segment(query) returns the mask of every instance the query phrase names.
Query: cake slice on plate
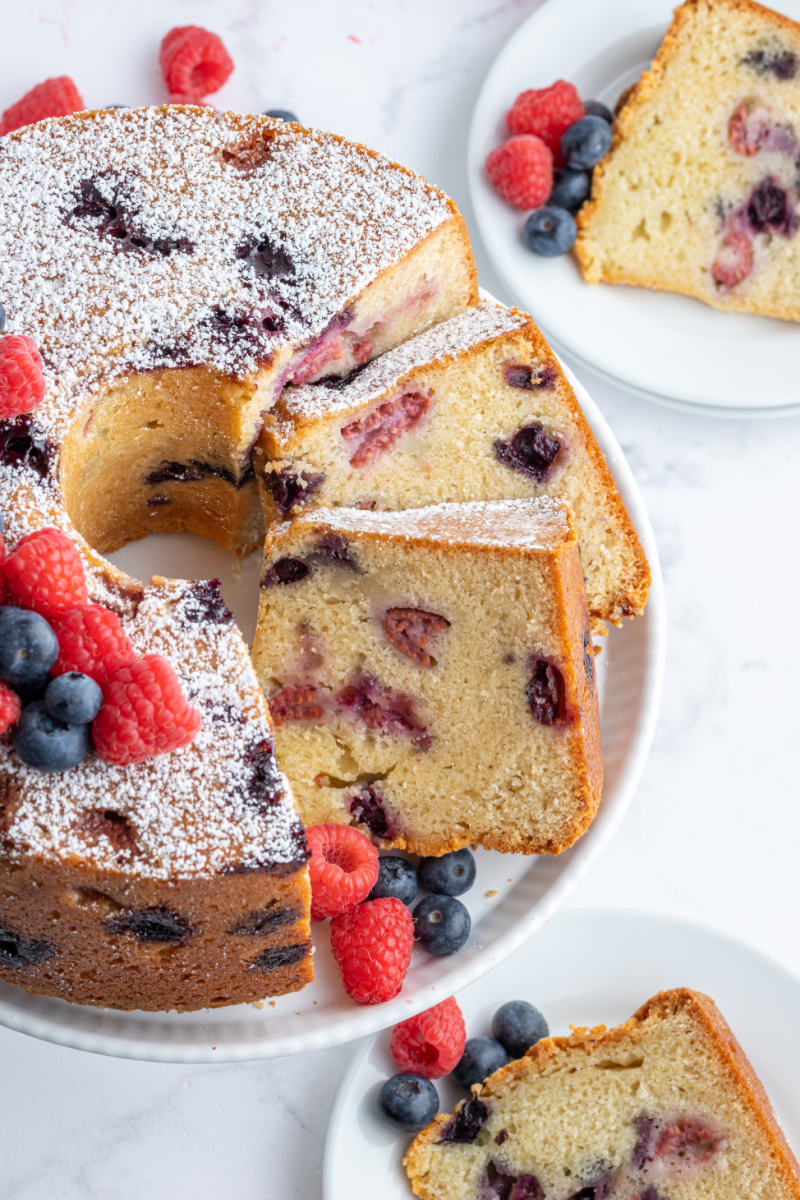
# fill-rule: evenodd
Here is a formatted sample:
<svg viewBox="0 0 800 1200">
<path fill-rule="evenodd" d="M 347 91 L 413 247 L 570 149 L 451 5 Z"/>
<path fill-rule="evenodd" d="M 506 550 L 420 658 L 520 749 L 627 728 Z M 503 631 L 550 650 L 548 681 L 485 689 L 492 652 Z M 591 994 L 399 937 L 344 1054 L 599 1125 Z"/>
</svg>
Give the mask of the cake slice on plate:
<svg viewBox="0 0 800 1200">
<path fill-rule="evenodd" d="M 763 1088 L 719 1011 L 709 997 L 686 988 L 659 993 L 621 1027 L 574 1030 L 570 1037 L 541 1039 L 523 1058 L 497 1071 L 451 1114 L 440 1114 L 413 1142 L 404 1161 L 414 1194 L 426 1200 L 643 1200 L 799 1200 L 800 1170 L 781 1130 Z"/>
<path fill-rule="evenodd" d="M 331 379 L 285 390 L 273 414 L 268 414 L 262 436 L 264 498 L 268 525 L 294 512 L 325 505 L 399 510 L 440 502 L 521 498 L 545 494 L 566 496 L 573 507 L 584 569 L 589 610 L 594 619 L 617 623 L 643 609 L 650 582 L 649 566 L 608 467 L 565 376 L 540 331 L 526 314 L 485 301 L 385 354 L 348 381 Z"/>
<path fill-rule="evenodd" d="M 602 771 L 594 664 L 579 553 L 571 509 L 562 499 L 540 499 L 439 505 L 397 513 L 323 508 L 276 527 L 267 536 L 259 618 L 253 656 L 276 729 L 276 755 L 291 781 L 305 824 L 340 822 L 359 825 L 381 845 L 402 847 L 423 854 L 440 854 L 475 842 L 504 851 L 535 853 L 565 850 L 590 824 L 600 799 Z"/>
<path fill-rule="evenodd" d="M 575 250 L 586 281 L 624 283 L 687 294 L 720 308 L 800 321 L 800 199 L 797 164 L 800 153 L 800 25 L 749 0 L 689 0 L 681 5 L 650 69 L 646 71 L 620 113 L 613 148 L 595 171 L 590 202 L 580 212 Z"/>
</svg>

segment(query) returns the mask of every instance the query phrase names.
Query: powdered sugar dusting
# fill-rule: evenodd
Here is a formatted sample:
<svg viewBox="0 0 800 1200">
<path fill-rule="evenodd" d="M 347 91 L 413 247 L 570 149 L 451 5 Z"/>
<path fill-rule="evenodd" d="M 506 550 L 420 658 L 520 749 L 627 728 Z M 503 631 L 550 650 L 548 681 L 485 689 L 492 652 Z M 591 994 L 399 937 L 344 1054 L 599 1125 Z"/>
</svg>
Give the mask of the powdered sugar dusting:
<svg viewBox="0 0 800 1200">
<path fill-rule="evenodd" d="M 384 393 L 396 387 L 404 376 L 429 363 L 439 362 L 456 357 L 481 342 L 524 326 L 529 319 L 525 314 L 484 300 L 478 307 L 471 308 L 415 337 L 382 355 L 367 366 L 345 387 L 335 390 L 320 383 L 287 388 L 282 395 L 278 409 L 277 436 L 288 436 L 294 419 L 312 420 L 329 413 L 346 412 L 379 399 Z"/>
</svg>

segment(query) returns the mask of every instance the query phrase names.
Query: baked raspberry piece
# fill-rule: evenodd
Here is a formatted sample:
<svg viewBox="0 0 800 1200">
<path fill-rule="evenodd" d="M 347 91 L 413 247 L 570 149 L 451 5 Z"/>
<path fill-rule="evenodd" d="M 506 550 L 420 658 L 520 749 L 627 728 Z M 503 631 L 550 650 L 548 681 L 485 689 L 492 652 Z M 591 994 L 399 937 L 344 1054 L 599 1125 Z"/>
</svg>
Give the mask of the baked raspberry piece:
<svg viewBox="0 0 800 1200">
<path fill-rule="evenodd" d="M 309 872 L 312 891 L 311 918 L 316 921 L 331 917 L 364 901 L 378 878 L 379 863 L 377 851 L 365 835 L 352 827 L 338 824 L 328 824 L 307 827 L 306 835 L 311 853 Z"/>
<path fill-rule="evenodd" d="M 526 90 L 517 97 L 507 116 L 507 126 L 512 135 L 534 135 L 541 139 L 552 152 L 554 165 L 561 166 L 560 139 L 568 127 L 584 116 L 584 106 L 574 85 L 560 79 L 547 88 Z"/>
<path fill-rule="evenodd" d="M 540 138 L 530 135 L 522 135 L 511 138 L 491 152 L 486 161 L 487 174 L 495 189 L 509 204 L 521 209 L 534 209 L 544 204 L 552 191 L 553 177 L 553 154 Z"/>
<path fill-rule="evenodd" d="M 466 1040 L 466 1030 L 463 1015 L 455 998 L 449 998 L 430 1009 L 399 1023 L 392 1031 L 390 1046 L 392 1055 L 401 1070 L 419 1074 L 430 1079 L 440 1078 L 452 1071 L 462 1056 Z"/>
<path fill-rule="evenodd" d="M 59 655 L 50 673 L 55 676 L 74 671 L 87 675 L 100 684 L 105 683 L 116 670 L 135 661 L 136 654 L 115 613 L 100 605 L 82 604 L 52 621 L 59 644 Z"/>
<path fill-rule="evenodd" d="M 11 335 L 0 338 L 0 419 L 12 419 L 34 410 L 44 397 L 45 389 L 42 361 L 35 342 L 31 338 L 21 335 Z"/>
<path fill-rule="evenodd" d="M 22 608 L 31 609 L 48 619 L 54 618 L 87 601 L 87 590 L 83 567 L 79 553 L 71 540 L 58 529 L 48 527 L 27 535 L 20 540 L 12 554 L 6 560 L 4 568 L 7 586 L 12 602 Z"/>
<path fill-rule="evenodd" d="M 0 735 L 18 721 L 21 711 L 21 702 L 18 694 L 4 683 L 0 682 Z"/>
<path fill-rule="evenodd" d="M 104 703 L 92 727 L 94 745 L 100 757 L 121 765 L 139 762 L 151 756 L 172 751 L 190 743 L 196 735 L 201 725 L 200 713 L 187 702 L 176 674 L 167 660 L 160 655 L 152 654 L 121 667 L 111 675 L 104 687 Z"/>
<path fill-rule="evenodd" d="M 166 34 L 161 44 L 159 61 L 164 79 L 173 100 L 198 100 L 220 89 L 233 71 L 234 65 L 219 36 L 201 27 L 193 26 L 175 27 Z"/>
<path fill-rule="evenodd" d="M 359 1004 L 376 1004 L 392 999 L 401 991 L 410 962 L 414 939 L 413 922 L 409 910 L 397 898 L 382 898 L 367 902 L 336 915 L 331 921 L 331 948 L 342 974 L 343 983 L 347 994 Z"/>
<path fill-rule="evenodd" d="M 50 117 L 64 116 L 84 109 L 85 105 L 73 81 L 67 75 L 49 79 L 31 89 L 18 101 L 4 112 L 0 121 L 0 137 L 22 127 Z"/>
</svg>

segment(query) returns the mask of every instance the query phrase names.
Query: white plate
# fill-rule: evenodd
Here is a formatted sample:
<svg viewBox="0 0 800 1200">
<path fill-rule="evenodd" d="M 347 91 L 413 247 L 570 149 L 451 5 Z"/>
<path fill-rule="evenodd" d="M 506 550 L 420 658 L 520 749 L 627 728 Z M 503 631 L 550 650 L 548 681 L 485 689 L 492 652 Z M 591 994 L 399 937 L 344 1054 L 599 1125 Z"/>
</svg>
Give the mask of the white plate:
<svg viewBox="0 0 800 1200">
<path fill-rule="evenodd" d="M 717 1002 L 765 1087 L 794 1152 L 800 1153 L 800 1039 L 796 1036 L 797 1014 L 800 1009 L 800 979 L 755 950 L 709 928 L 661 915 L 597 910 L 562 913 L 522 952 L 458 996 L 470 1036 L 489 1034 L 492 1014 L 507 999 L 528 999 L 543 1011 L 555 1035 L 568 1035 L 570 1025 L 619 1024 L 658 991 L 684 985 L 707 993 Z M 397 1070 L 389 1051 L 389 1032 L 363 1044 L 344 1079 L 329 1123 L 323 1174 L 323 1200 L 412 1200 L 401 1161 L 411 1136 L 391 1132 L 374 1114 L 375 1099 L 382 1083 Z M 442 1111 L 448 1111 L 465 1094 L 449 1081 L 437 1081 Z"/>
<path fill-rule="evenodd" d="M 316 980 L 301 993 L 282 997 L 261 1008 L 245 1005 L 194 1013 L 126 1013 L 75 1005 L 57 999 L 33 996 L 6 984 L 0 984 L 0 1025 L 74 1048 L 123 1057 L 185 1063 L 236 1061 L 286 1055 L 349 1041 L 384 1028 L 474 982 L 519 947 L 553 915 L 609 843 L 632 800 L 650 748 L 661 698 L 665 649 L 665 622 L 662 577 L 651 526 L 641 497 L 619 445 L 585 389 L 570 375 L 577 397 L 605 455 L 651 565 L 653 583 L 644 615 L 611 632 L 597 661 L 605 783 L 599 815 L 574 848 L 557 857 L 534 858 L 479 851 L 477 883 L 465 898 L 473 921 L 471 940 L 458 954 L 440 959 L 416 950 L 401 996 L 381 1006 L 359 1007 L 346 996 L 329 949 L 326 923 L 314 926 Z M 157 574 L 186 578 L 220 576 L 223 592 L 248 637 L 254 629 L 260 564 L 256 555 L 242 565 L 202 538 L 186 535 L 154 535 L 109 557 L 138 579 Z"/>
<path fill-rule="evenodd" d="M 474 112 L 469 140 L 468 167 L 471 196 L 483 241 L 492 262 L 517 302 L 532 313 L 555 348 L 566 352 L 608 380 L 647 398 L 716 415 L 762 416 L 800 412 L 800 324 L 714 310 L 691 298 L 609 284 L 586 285 L 571 254 L 551 260 L 528 253 L 519 238 L 526 214 L 514 210 L 497 196 L 483 173 L 487 153 L 507 136 L 505 115 L 519 91 L 545 86 L 562 77 L 574 83 L 582 97 L 601 99 L 612 107 L 624 87 L 635 81 L 650 62 L 669 23 L 675 0 L 548 0 L 517 31 L 495 61 L 483 85 Z M 781 11 L 800 21 L 800 0 L 777 0 Z"/>
</svg>

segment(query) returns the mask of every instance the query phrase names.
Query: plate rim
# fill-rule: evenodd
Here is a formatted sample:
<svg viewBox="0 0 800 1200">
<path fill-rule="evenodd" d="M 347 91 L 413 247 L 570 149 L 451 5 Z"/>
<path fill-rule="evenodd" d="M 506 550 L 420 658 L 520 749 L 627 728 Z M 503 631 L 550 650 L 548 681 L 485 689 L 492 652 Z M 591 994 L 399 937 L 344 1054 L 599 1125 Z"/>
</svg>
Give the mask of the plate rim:
<svg viewBox="0 0 800 1200">
<path fill-rule="evenodd" d="M 483 193 L 487 185 L 480 170 L 484 149 L 482 131 L 478 128 L 485 115 L 485 97 L 503 71 L 506 58 L 511 56 L 518 43 L 531 39 L 539 25 L 551 20 L 555 9 L 585 5 L 585 0 L 544 0 L 537 9 L 522 21 L 498 51 L 485 73 L 473 106 L 467 141 L 466 168 L 469 198 L 482 246 L 492 267 L 512 297 L 525 309 L 528 305 L 492 247 L 492 238 L 488 235 Z M 800 414 L 800 395 L 789 397 L 783 403 L 761 406 L 749 404 L 736 405 L 710 399 L 694 399 L 648 388 L 614 373 L 607 365 L 596 363 L 549 328 L 545 311 L 537 311 L 532 314 L 552 347 L 560 354 L 567 354 L 582 367 L 596 374 L 598 378 L 640 399 L 683 412 L 725 419 L 776 419 Z M 659 294 L 702 306 L 704 310 L 715 311 L 693 298 L 655 290 Z M 649 28 L 643 8 L 641 20 L 635 33 Z M 665 0 L 648 0 L 649 5 L 663 4 Z M 747 317 L 755 315 L 735 313 L 730 315 Z M 630 289 L 645 292 L 649 289 Z M 538 304 L 529 307 L 540 309 Z M 669 12 L 675 7 L 670 3 Z"/>
<path fill-rule="evenodd" d="M 745 939 L 739 938 L 709 922 L 692 917 L 658 910 L 646 910 L 616 906 L 582 907 L 559 912 L 555 918 L 560 924 L 568 921 L 621 919 L 626 920 L 636 919 L 684 930 L 724 943 L 729 947 L 746 952 L 750 957 L 783 977 L 789 984 L 800 992 L 800 975 L 775 958 Z M 353 1085 L 378 1036 L 376 1033 L 365 1037 L 356 1049 L 340 1083 L 331 1111 L 326 1132 L 322 1174 L 322 1200 L 344 1200 L 336 1191 L 334 1178 L 336 1147 Z"/>
<path fill-rule="evenodd" d="M 456 963 L 436 989 L 439 1000 L 466 988 L 520 948 L 551 919 L 609 846 L 633 801 L 651 749 L 662 698 L 666 659 L 666 618 L 663 579 L 655 538 L 644 500 L 624 452 L 600 409 L 568 366 L 560 362 L 606 459 L 649 560 L 652 580 L 645 615 L 635 620 L 648 622 L 646 685 L 639 709 L 639 730 L 625 761 L 613 808 L 592 825 L 572 849 L 566 866 L 542 897 L 529 906 L 499 938 L 459 969 Z M 377 1032 L 430 1006 L 430 986 L 421 986 L 414 995 L 403 991 L 397 998 L 379 1005 L 357 1008 L 321 1028 L 294 1031 L 256 1041 L 243 1038 L 211 1044 L 213 1034 L 205 1042 L 180 1040 L 178 1024 L 165 1025 L 166 1036 L 150 1039 L 85 1027 L 94 1019 L 101 1027 L 105 1010 L 75 1004 L 74 1023 L 37 1013 L 34 1006 L 41 997 L 21 992 L 19 1007 L 0 998 L 0 1025 L 64 1047 L 121 1058 L 164 1063 L 200 1064 L 260 1060 L 339 1045 Z M 157 1014 L 147 1029 L 158 1030 Z"/>
</svg>

